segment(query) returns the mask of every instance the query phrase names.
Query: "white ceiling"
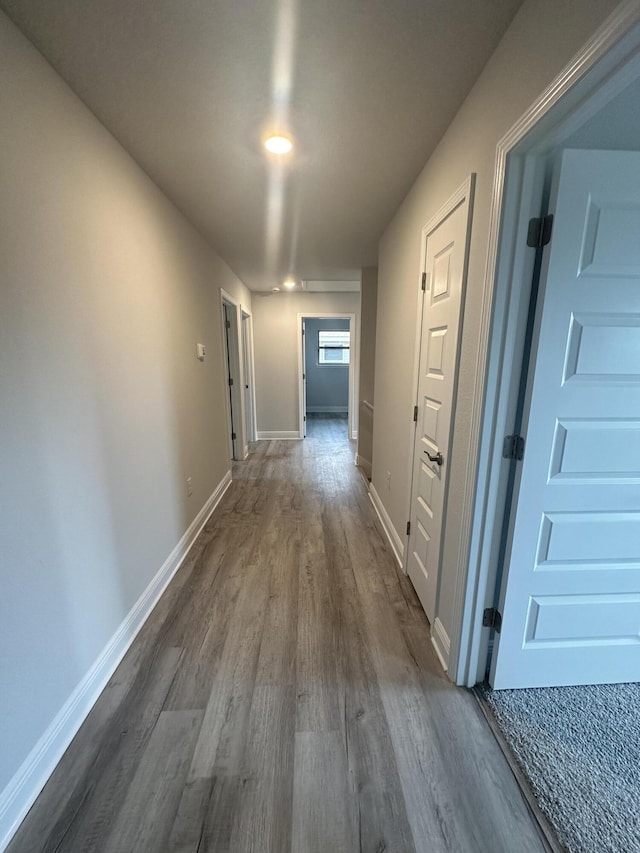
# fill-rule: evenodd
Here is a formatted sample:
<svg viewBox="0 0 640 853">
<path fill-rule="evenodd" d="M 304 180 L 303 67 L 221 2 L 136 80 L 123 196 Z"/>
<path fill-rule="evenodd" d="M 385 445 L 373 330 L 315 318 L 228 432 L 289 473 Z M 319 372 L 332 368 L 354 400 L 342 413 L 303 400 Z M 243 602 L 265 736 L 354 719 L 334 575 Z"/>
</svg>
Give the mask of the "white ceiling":
<svg viewBox="0 0 640 853">
<path fill-rule="evenodd" d="M 252 289 L 270 289 L 288 274 L 304 280 L 348 280 L 358 278 L 360 267 L 376 264 L 379 238 L 508 25 L 522 0 L 187 0 L 0 0 L 0 4 L 98 117 Z M 263 134 L 273 129 L 287 130 L 296 142 L 294 154 L 284 161 L 266 155 L 260 144 Z"/>
</svg>

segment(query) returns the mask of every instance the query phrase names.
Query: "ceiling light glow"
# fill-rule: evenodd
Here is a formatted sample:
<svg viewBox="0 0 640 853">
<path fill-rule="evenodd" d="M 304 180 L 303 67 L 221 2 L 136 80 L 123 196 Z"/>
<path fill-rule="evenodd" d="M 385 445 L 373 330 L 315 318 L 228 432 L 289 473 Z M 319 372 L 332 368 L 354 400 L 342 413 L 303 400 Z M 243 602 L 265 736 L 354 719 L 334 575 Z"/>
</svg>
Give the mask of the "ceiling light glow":
<svg viewBox="0 0 640 853">
<path fill-rule="evenodd" d="M 288 153 L 292 150 L 293 144 L 291 140 L 286 137 L 277 135 L 273 136 L 269 136 L 264 143 L 266 149 L 272 153 L 277 154 L 284 154 Z"/>
<path fill-rule="evenodd" d="M 291 279 L 289 279 L 285 281 L 284 280 L 283 285 L 288 289 L 292 289 L 296 287 L 297 282 Z"/>
</svg>

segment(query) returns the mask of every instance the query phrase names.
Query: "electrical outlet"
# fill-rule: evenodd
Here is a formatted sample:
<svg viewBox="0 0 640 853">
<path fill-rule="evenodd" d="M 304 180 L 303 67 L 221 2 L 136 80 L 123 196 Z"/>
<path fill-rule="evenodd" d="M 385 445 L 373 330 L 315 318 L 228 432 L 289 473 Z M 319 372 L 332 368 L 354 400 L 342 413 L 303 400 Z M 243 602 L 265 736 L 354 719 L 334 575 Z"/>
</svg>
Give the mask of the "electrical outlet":
<svg viewBox="0 0 640 853">
<path fill-rule="evenodd" d="M 187 495 L 188 497 L 192 497 L 193 491 L 192 477 L 188 477 L 186 481 Z"/>
<path fill-rule="evenodd" d="M 391 472 L 387 470 L 386 475 L 386 482 L 387 490 L 390 490 L 391 486 Z"/>
</svg>

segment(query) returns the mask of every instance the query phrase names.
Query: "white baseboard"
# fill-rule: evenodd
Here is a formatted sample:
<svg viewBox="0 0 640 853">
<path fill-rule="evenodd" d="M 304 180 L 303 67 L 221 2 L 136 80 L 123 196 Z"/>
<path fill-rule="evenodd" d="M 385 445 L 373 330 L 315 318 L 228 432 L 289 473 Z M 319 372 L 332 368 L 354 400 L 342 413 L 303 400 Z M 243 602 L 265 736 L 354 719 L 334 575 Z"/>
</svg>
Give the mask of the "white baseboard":
<svg viewBox="0 0 640 853">
<path fill-rule="evenodd" d="M 342 406 L 313 406 L 307 405 L 306 413 L 339 413 L 348 414 L 348 408 L 346 405 Z"/>
<path fill-rule="evenodd" d="M 403 569 L 404 547 L 404 543 L 394 527 L 388 514 L 374 486 L 370 483 L 369 492 L 370 498 L 383 527 L 393 552 L 400 567 Z"/>
<path fill-rule="evenodd" d="M 372 463 L 360 455 L 356 453 L 355 460 L 355 465 L 361 469 L 365 473 L 366 477 L 370 480 L 372 475 Z"/>
<path fill-rule="evenodd" d="M 258 440 L 300 440 L 302 437 L 299 431 L 295 430 L 296 431 L 258 431 Z"/>
<path fill-rule="evenodd" d="M 0 794 L 0 851 L 4 851 L 101 693 L 188 553 L 206 523 L 231 483 L 231 472 L 227 472 L 171 553 L 94 663 L 62 707 L 9 783 Z"/>
<path fill-rule="evenodd" d="M 450 639 L 439 617 L 436 617 L 432 629 L 432 643 L 445 672 L 448 670 L 450 655 Z"/>
</svg>

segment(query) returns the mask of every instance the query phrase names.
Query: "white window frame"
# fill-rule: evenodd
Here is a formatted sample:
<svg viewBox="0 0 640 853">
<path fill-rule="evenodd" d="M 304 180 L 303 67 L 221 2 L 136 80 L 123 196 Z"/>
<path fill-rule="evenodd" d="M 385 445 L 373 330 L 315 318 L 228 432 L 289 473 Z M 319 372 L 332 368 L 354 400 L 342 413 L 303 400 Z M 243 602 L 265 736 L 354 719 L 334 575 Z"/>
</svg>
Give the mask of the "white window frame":
<svg viewBox="0 0 640 853">
<path fill-rule="evenodd" d="M 323 368 L 348 368 L 351 360 L 351 335 L 349 329 L 319 329 L 318 334 L 317 349 L 318 353 L 317 360 L 317 366 Z M 348 360 L 344 361 L 325 361 L 321 360 L 322 350 L 332 347 L 322 346 L 320 342 L 321 336 L 327 333 L 346 333 L 349 339 L 349 345 L 346 347 L 339 347 L 342 351 L 346 350 L 348 354 Z M 338 350 L 338 347 L 333 348 Z"/>
</svg>

